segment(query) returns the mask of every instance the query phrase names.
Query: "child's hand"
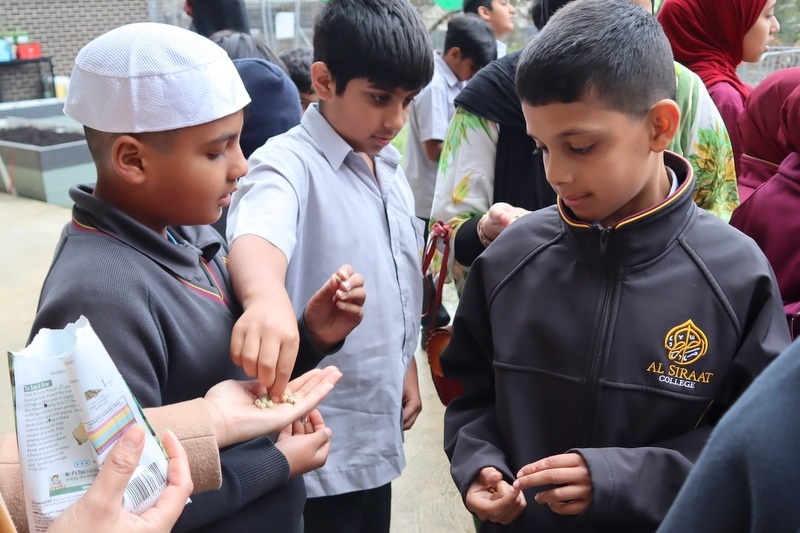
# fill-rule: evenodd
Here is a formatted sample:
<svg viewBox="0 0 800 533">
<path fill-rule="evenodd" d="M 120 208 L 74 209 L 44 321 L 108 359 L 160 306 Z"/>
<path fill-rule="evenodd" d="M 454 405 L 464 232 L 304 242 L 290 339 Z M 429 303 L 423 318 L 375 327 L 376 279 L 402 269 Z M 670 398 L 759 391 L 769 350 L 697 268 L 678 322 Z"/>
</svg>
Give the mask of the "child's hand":
<svg viewBox="0 0 800 533">
<path fill-rule="evenodd" d="M 301 421 L 296 421 L 283 430 L 277 439 L 276 446 L 286 457 L 290 467 L 290 477 L 301 475 L 324 465 L 327 459 L 330 447 L 331 429 L 325 426 L 322 416 L 319 411 L 315 410 L 310 412 L 305 422 Z"/>
<path fill-rule="evenodd" d="M 354 272 L 353 267 L 349 265 L 342 265 L 310 299 L 304 313 L 305 323 L 312 338 L 321 351 L 326 351 L 343 339 L 359 325 L 363 317 L 363 308 L 366 297 L 366 292 L 364 288 L 364 279 L 362 275 Z"/>
<path fill-rule="evenodd" d="M 502 473 L 493 467 L 485 467 L 479 473 L 468 488 L 465 501 L 466 507 L 482 521 L 489 521 L 504 524 L 509 524 L 520 515 L 527 505 L 524 494 L 504 480 Z"/>
<path fill-rule="evenodd" d="M 483 233 L 489 240 L 493 240 L 508 226 L 523 215 L 531 212 L 522 208 L 516 207 L 504 202 L 499 202 L 492 205 L 479 222 L 482 226 Z"/>
<path fill-rule="evenodd" d="M 244 381 L 226 380 L 214 386 L 206 393 L 205 398 L 211 412 L 217 443 L 220 448 L 279 431 L 296 420 L 307 415 L 332 389 L 342 375 L 336 367 L 330 366 L 323 369 L 314 369 L 302 375 L 289 383 L 288 389 L 301 396 L 294 404 L 282 402 L 269 409 L 257 409 L 254 404 L 254 398 L 262 395 L 266 390 L 256 381 Z"/>
<path fill-rule="evenodd" d="M 231 358 L 236 365 L 241 366 L 247 375 L 258 379 L 261 384 L 269 390 L 271 399 L 276 402 L 280 400 L 284 393 L 296 360 L 299 347 L 299 335 L 297 319 L 285 288 L 281 286 L 269 301 L 255 302 L 247 306 L 241 317 L 237 320 L 232 330 L 231 345 Z"/>
<path fill-rule="evenodd" d="M 551 456 L 525 466 L 519 471 L 513 485 L 520 490 L 547 485 L 557 485 L 554 488 L 540 492 L 535 496 L 535 501 L 540 504 L 546 504 L 555 513 L 565 515 L 579 515 L 587 508 L 591 500 L 592 492 L 591 479 L 589 470 L 582 456 L 576 453 L 569 453 Z"/>
</svg>

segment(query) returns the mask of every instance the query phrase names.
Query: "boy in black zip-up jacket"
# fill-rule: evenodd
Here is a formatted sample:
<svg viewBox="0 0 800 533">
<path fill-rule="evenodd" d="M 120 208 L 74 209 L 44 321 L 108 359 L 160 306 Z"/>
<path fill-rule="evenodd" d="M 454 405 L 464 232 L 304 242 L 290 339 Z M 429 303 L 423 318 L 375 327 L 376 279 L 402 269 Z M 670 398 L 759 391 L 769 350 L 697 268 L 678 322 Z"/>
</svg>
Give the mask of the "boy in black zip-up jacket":
<svg viewBox="0 0 800 533">
<path fill-rule="evenodd" d="M 445 449 L 451 461 L 451 472 L 469 510 L 483 521 L 480 531 L 655 531 L 676 495 L 716 421 L 766 365 L 790 342 L 779 294 L 769 263 L 751 240 L 692 203 L 693 177 L 689 162 L 665 150 L 677 130 L 680 114 L 674 99 L 675 75 L 669 44 L 653 15 L 628 0 L 576 0 L 559 11 L 520 56 L 516 84 L 529 134 L 543 153 L 547 179 L 559 196 L 557 205 L 525 216 L 504 231 L 473 264 L 455 317 L 453 338 L 441 361 L 446 375 L 462 382 L 465 393 L 448 406 L 445 417 Z"/>
</svg>

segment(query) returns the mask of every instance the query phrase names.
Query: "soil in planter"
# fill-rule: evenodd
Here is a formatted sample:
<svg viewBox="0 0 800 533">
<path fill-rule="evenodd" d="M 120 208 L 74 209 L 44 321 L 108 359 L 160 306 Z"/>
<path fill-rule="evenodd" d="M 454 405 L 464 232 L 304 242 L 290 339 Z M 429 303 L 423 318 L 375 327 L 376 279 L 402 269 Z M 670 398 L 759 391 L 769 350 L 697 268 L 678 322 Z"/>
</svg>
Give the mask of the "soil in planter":
<svg viewBox="0 0 800 533">
<path fill-rule="evenodd" d="M 83 134 L 72 132 L 61 132 L 25 126 L 21 127 L 6 129 L 0 129 L 0 140 L 39 146 L 50 146 L 70 142 L 84 140 Z"/>
</svg>

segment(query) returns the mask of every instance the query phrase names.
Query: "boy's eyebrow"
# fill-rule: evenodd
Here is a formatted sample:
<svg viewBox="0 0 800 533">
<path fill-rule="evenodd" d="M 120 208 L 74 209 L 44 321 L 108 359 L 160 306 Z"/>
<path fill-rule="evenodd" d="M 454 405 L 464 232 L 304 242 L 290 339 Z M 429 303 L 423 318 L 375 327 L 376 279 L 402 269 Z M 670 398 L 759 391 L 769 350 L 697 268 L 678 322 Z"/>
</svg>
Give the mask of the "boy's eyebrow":
<svg viewBox="0 0 800 533">
<path fill-rule="evenodd" d="M 369 85 L 370 88 L 376 89 L 389 92 L 393 92 L 397 88 L 395 87 L 391 87 L 391 86 L 380 83 L 370 82 Z"/>
<path fill-rule="evenodd" d="M 586 127 L 573 127 L 557 134 L 557 138 L 558 137 L 562 138 L 577 135 L 591 133 L 596 133 L 598 129 Z M 530 137 L 535 139 L 535 135 L 526 129 L 526 134 Z"/>
<path fill-rule="evenodd" d="M 221 144 L 226 143 L 236 138 L 237 133 L 233 132 L 234 133 L 224 133 L 217 137 L 208 141 L 207 144 Z"/>
<path fill-rule="evenodd" d="M 394 87 L 380 83 L 370 82 L 368 86 L 369 88 L 392 93 L 403 88 L 399 87 Z M 409 91 L 410 95 L 416 96 L 423 89 L 419 88 L 413 91 Z"/>
<path fill-rule="evenodd" d="M 597 131 L 596 128 L 580 127 L 573 127 L 558 134 L 559 137 L 566 137 L 583 134 L 590 133 L 594 133 Z"/>
</svg>

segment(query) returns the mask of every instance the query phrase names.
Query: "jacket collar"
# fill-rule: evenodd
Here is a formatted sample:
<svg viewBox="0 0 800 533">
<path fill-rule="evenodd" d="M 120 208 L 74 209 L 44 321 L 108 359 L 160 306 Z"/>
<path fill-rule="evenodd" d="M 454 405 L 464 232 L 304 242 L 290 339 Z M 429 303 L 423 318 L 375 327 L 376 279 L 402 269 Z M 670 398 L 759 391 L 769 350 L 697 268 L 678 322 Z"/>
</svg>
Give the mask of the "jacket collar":
<svg viewBox="0 0 800 533">
<path fill-rule="evenodd" d="M 592 263 L 604 263 L 614 258 L 620 259 L 623 266 L 635 266 L 656 258 L 666 250 L 686 224 L 697 208 L 693 201 L 694 181 L 692 167 L 686 159 L 671 152 L 665 152 L 665 165 L 674 171 L 680 183 L 676 192 L 648 210 L 630 216 L 618 222 L 614 227 L 608 228 L 578 220 L 566 206 L 558 198 L 558 209 L 568 237 L 581 260 Z"/>
<path fill-rule="evenodd" d="M 188 281 L 205 283 L 205 276 L 202 269 L 198 268 L 201 258 L 209 263 L 222 247 L 219 236 L 205 226 L 172 226 L 168 229 L 178 242 L 176 245 L 103 200 L 92 195 L 94 189 L 93 185 L 81 185 L 71 187 L 69 193 L 75 204 L 73 208 L 73 226 L 85 231 L 95 231 L 106 235 L 136 250 L 179 277 Z"/>
</svg>

